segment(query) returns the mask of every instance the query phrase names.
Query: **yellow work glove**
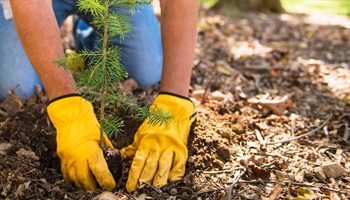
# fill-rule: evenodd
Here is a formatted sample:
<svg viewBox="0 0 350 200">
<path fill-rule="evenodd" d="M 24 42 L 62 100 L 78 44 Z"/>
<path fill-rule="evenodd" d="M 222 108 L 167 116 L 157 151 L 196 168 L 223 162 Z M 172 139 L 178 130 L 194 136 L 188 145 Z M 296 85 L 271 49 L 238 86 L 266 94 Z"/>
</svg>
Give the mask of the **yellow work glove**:
<svg viewBox="0 0 350 200">
<path fill-rule="evenodd" d="M 76 94 L 72 94 L 57 98 L 51 101 L 47 108 L 48 114 L 57 131 L 57 153 L 61 161 L 61 171 L 64 179 L 68 182 L 73 182 L 78 188 L 93 191 L 98 189 L 98 184 L 102 189 L 110 191 L 113 190 L 116 186 L 115 180 L 109 170 L 103 155 L 103 152 L 99 145 L 100 135 L 99 123 L 94 112 L 92 104 L 87 100 Z M 111 143 L 105 135 L 104 139 L 106 146 L 113 148 Z"/>
<path fill-rule="evenodd" d="M 126 185 L 127 192 L 130 192 L 136 189 L 138 185 L 144 182 L 149 183 L 153 181 L 153 185 L 157 187 L 161 187 L 167 184 L 168 179 L 172 182 L 180 180 L 185 173 L 185 167 L 188 155 L 188 151 L 186 146 L 188 137 L 192 123 L 195 119 L 195 108 L 190 99 L 169 93 L 160 93 L 154 101 L 154 102 L 150 109 L 162 109 L 171 113 L 173 120 L 168 124 L 157 125 L 153 126 L 149 124 L 147 118 L 143 123 L 135 134 L 133 143 L 121 150 L 121 154 L 128 157 L 134 156 Z"/>
</svg>

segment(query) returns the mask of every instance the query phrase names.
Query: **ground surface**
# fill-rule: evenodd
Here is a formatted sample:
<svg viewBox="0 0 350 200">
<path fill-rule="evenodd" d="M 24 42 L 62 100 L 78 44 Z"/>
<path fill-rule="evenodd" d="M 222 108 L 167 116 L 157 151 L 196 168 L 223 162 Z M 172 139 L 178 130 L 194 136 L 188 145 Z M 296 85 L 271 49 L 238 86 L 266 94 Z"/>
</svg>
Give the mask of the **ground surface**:
<svg viewBox="0 0 350 200">
<path fill-rule="evenodd" d="M 198 28 L 198 40 L 191 84 L 191 97 L 196 104 L 198 113 L 196 126 L 190 137 L 188 146 L 189 152 L 186 175 L 182 181 L 169 184 L 160 190 L 144 185 L 132 194 L 126 193 L 124 187 L 130 161 L 125 159 L 125 175 L 114 193 L 120 199 L 350 199 L 350 146 L 349 142 L 350 100 L 350 19 L 334 16 L 281 15 L 246 14 L 232 18 L 201 12 Z M 84 192 L 64 182 L 60 173 L 59 159 L 56 154 L 55 131 L 47 116 L 46 109 L 47 101 L 43 93 L 23 102 L 25 104 L 12 116 L 0 115 L 0 199 L 92 199 L 103 192 Z M 123 136 L 118 136 L 113 141 L 116 147 L 120 148 L 132 142 L 133 134 L 140 123 L 131 117 L 124 117 L 126 125 Z M 138 88 L 132 93 L 144 103 L 150 103 L 157 92 L 156 88 Z M 9 108 L 4 102 L 2 111 Z"/>
</svg>

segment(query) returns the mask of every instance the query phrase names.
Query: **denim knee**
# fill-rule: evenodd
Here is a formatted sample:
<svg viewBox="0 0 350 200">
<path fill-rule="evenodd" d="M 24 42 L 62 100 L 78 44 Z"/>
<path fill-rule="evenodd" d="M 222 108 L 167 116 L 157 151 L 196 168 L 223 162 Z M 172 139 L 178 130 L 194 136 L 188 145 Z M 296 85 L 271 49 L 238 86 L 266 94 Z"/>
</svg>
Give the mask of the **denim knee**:
<svg viewBox="0 0 350 200">
<path fill-rule="evenodd" d="M 128 15 L 131 23 L 131 31 L 124 40 L 121 41 L 120 38 L 114 38 L 113 43 L 121 48 L 121 61 L 129 74 L 129 78 L 134 78 L 138 83 L 141 86 L 158 84 L 161 78 L 163 58 L 160 30 L 159 24 L 151 5 L 147 5 L 143 6 L 136 6 L 136 12 L 132 15 L 129 10 L 116 9 L 116 11 Z"/>
<path fill-rule="evenodd" d="M 38 77 L 26 55 L 23 49 L 19 39 L 12 19 L 8 20 L 4 19 L 3 10 L 0 3 L 0 68 L 0 100 L 3 100 L 7 95 L 9 89 L 14 90 L 15 93 L 20 96 L 29 97 L 36 93 L 35 86 L 37 84 L 41 85 L 40 81 Z"/>
</svg>

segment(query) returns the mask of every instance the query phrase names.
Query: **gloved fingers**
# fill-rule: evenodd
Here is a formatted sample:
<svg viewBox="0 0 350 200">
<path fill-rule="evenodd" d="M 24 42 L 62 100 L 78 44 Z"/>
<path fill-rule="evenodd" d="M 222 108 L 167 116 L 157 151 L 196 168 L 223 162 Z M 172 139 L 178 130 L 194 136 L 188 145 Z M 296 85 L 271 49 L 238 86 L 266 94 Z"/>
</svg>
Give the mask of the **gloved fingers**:
<svg viewBox="0 0 350 200">
<path fill-rule="evenodd" d="M 185 173 L 186 168 L 187 154 L 187 150 L 185 146 L 185 150 L 184 150 L 186 153 L 175 152 L 174 160 L 173 162 L 173 166 L 171 170 L 169 175 L 169 179 L 171 182 L 175 182 L 176 181 L 181 180 Z"/>
<path fill-rule="evenodd" d="M 61 163 L 61 172 L 64 180 L 69 183 L 72 183 L 72 181 L 69 177 L 68 170 L 68 165 L 66 164 Z"/>
<path fill-rule="evenodd" d="M 77 188 L 82 189 L 83 189 L 83 188 L 79 181 L 78 182 L 78 178 L 76 172 L 76 168 L 75 164 L 69 164 L 71 165 L 67 165 L 68 177 L 75 185 Z"/>
<path fill-rule="evenodd" d="M 106 146 L 110 148 L 114 148 L 111 142 L 106 134 L 103 134 L 104 142 Z"/>
<path fill-rule="evenodd" d="M 174 154 L 172 150 L 171 149 L 167 149 L 161 156 L 159 160 L 159 163 L 158 170 L 155 176 L 154 175 L 153 185 L 160 188 L 161 187 L 167 184 L 168 178 L 169 178 L 169 174 L 173 161 Z"/>
<path fill-rule="evenodd" d="M 149 151 L 147 150 L 138 150 L 136 153 L 134 158 L 133 159 L 131 167 L 129 173 L 128 180 L 126 184 L 126 189 L 128 192 L 132 192 L 133 191 L 137 188 L 139 179 L 140 176 L 146 163 L 147 158 L 149 154 Z"/>
<path fill-rule="evenodd" d="M 139 181 L 141 182 L 145 182 L 150 184 L 152 182 L 153 178 L 156 173 L 158 167 L 158 163 L 160 155 L 159 151 L 150 151 L 150 153 L 148 157 L 145 165 L 141 174 Z"/>
<path fill-rule="evenodd" d="M 112 174 L 110 172 L 107 164 L 103 156 L 102 150 L 100 149 L 95 153 L 96 157 L 90 157 L 92 158 L 88 160 L 88 168 L 91 170 L 92 174 L 91 174 L 95 179 L 102 189 L 107 191 L 111 191 L 116 187 L 116 183 L 114 179 Z"/>
<path fill-rule="evenodd" d="M 136 147 L 132 144 L 133 145 L 130 145 L 126 147 L 122 148 L 120 152 L 122 156 L 131 157 L 135 156 L 136 150 L 137 152 L 137 147 L 135 148 Z"/>
<path fill-rule="evenodd" d="M 81 185 L 84 190 L 94 191 L 98 189 L 98 187 L 94 177 L 92 173 L 89 168 L 88 163 L 87 161 L 83 161 L 76 165 L 76 170 L 77 179 Z"/>
</svg>

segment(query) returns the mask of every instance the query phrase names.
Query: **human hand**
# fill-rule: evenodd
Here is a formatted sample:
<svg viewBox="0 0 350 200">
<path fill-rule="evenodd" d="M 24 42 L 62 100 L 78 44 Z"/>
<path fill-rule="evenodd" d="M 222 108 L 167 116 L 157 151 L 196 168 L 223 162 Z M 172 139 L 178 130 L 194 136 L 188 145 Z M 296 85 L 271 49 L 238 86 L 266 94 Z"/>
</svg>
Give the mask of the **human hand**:
<svg viewBox="0 0 350 200">
<path fill-rule="evenodd" d="M 73 94 L 54 99 L 51 101 L 47 108 L 48 114 L 57 131 L 57 153 L 61 161 L 61 171 L 64 179 L 68 182 L 73 182 L 75 186 L 81 189 L 94 191 L 98 189 L 98 184 L 103 190 L 112 191 L 116 186 L 116 184 L 104 158 L 102 150 L 99 144 L 100 138 L 100 134 L 99 123 L 94 113 L 92 105 L 90 102 L 78 95 Z M 105 135 L 104 139 L 106 146 L 113 148 L 111 143 Z"/>
<path fill-rule="evenodd" d="M 151 108 L 162 109 L 170 112 L 174 119 L 169 124 L 155 125 L 155 126 L 148 124 L 148 119 L 143 122 L 134 137 L 134 140 L 132 144 L 122 149 L 121 154 L 128 157 L 134 156 L 130 170 L 126 187 L 127 191 L 130 192 L 136 189 L 138 185 L 143 183 L 141 182 L 151 183 L 157 187 L 161 187 L 167 184 L 168 179 L 172 182 L 180 180 L 185 173 L 185 167 L 188 155 L 187 144 L 187 140 L 190 130 L 191 125 L 195 119 L 195 108 L 192 102 L 187 98 L 167 93 L 160 93 L 155 100 Z"/>
</svg>

